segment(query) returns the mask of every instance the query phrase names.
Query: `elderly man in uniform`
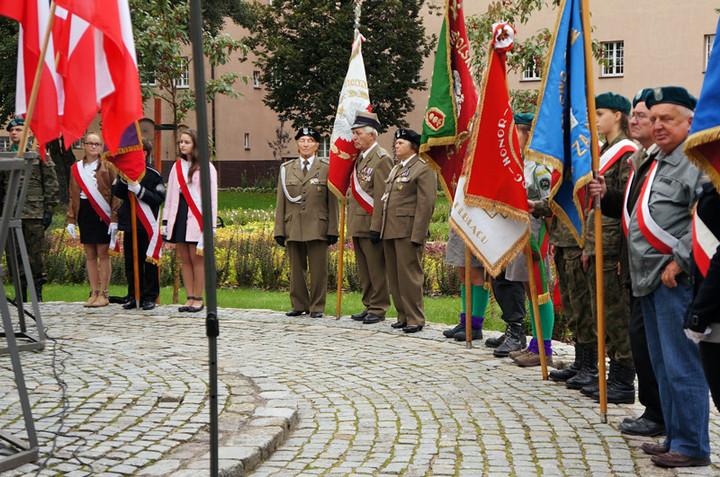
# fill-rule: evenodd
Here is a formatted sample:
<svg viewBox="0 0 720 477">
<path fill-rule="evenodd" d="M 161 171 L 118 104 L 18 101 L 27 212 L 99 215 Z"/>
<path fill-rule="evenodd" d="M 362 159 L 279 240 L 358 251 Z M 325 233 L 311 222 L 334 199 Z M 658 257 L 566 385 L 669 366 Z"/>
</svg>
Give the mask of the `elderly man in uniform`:
<svg viewBox="0 0 720 477">
<path fill-rule="evenodd" d="M 395 149 L 398 162 L 387 177 L 385 191 L 382 197 L 383 204 L 382 217 L 382 237 L 390 289 L 398 316 L 397 321 L 392 324 L 392 328 L 402 328 L 406 334 L 421 331 L 425 323 L 423 292 L 423 279 L 422 258 L 437 195 L 437 178 L 433 170 L 417 155 L 421 138 L 419 134 L 409 129 L 399 129 L 395 135 Z"/>
<path fill-rule="evenodd" d="M 702 189 L 701 172 L 687 160 L 683 152 L 683 145 L 689 133 L 696 101 L 683 87 L 663 87 L 654 89 L 646 100 L 653 126 L 653 137 L 660 152 L 646 161 L 636 173 L 636 180 L 645 177 L 637 206 L 630 211 L 628 226 L 628 243 L 633 295 L 640 297 L 651 359 L 658 382 L 667 436 L 663 444 L 646 443 L 641 446 L 655 465 L 666 467 L 709 466 L 709 395 L 699 358 L 698 345 L 685 337 L 682 331 L 685 311 L 688 307 L 692 293 L 689 277 L 692 241 L 691 224 L 691 209 Z"/>
<path fill-rule="evenodd" d="M 50 226 L 55 208 L 59 202 L 59 185 L 54 164 L 51 158 L 47 157 L 45 162 L 41 159 L 34 159 L 25 202 L 21 217 L 23 234 L 28 254 L 36 294 L 38 301 L 42 301 L 42 286 L 47 278 L 44 258 L 47 251 L 47 242 L 45 236 L 45 230 Z M 9 133 L 13 151 L 17 152 L 20 145 L 24 122 L 23 118 L 15 118 L 9 122 L 6 129 Z M 17 255 L 23 289 L 23 300 L 27 302 L 26 282 L 18 248 Z"/>
<path fill-rule="evenodd" d="M 274 238 L 279 245 L 287 248 L 290 264 L 290 294 L 292 310 L 286 313 L 287 316 L 297 316 L 308 312 L 312 318 L 322 318 L 326 302 L 328 246 L 338 242 L 338 201 L 327 186 L 328 180 L 329 161 L 315 157 L 321 137 L 317 131 L 310 127 L 302 127 L 295 136 L 300 157 L 285 163 L 280 168 L 275 215 Z M 308 265 L 310 270 L 310 294 L 307 285 L 307 273 Z"/>
<path fill-rule="evenodd" d="M 373 324 L 384 320 L 390 304 L 385 258 L 380 237 L 382 212 L 381 198 L 384 191 L 385 181 L 393 165 L 393 161 L 386 151 L 377 144 L 377 137 L 380 124 L 376 114 L 362 111 L 357 114 L 352 127 L 354 145 L 360 154 L 355 165 L 351 181 L 351 190 L 348 195 L 348 207 L 347 230 L 348 236 L 352 237 L 362 290 L 362 302 L 365 308 L 362 312 L 352 315 L 352 319 L 367 324 Z"/>
</svg>

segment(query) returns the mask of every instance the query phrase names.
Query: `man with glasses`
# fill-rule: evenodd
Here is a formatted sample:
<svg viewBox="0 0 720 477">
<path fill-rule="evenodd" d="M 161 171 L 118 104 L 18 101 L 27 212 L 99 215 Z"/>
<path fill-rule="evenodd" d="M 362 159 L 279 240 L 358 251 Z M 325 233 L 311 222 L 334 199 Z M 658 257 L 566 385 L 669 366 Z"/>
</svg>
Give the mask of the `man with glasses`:
<svg viewBox="0 0 720 477">
<path fill-rule="evenodd" d="M 55 208 L 59 202 L 59 184 L 52 159 L 48 156 L 44 162 L 40 159 L 34 159 L 25 202 L 21 217 L 23 233 L 38 301 L 42 301 L 42 286 L 47 278 L 44 259 L 47 251 L 47 242 L 45 236 L 45 230 L 50 226 Z M 23 118 L 15 118 L 9 122 L 6 128 L 10 136 L 12 151 L 17 152 L 20 144 L 24 123 Z M 17 252 L 18 263 L 20 267 L 20 273 L 23 301 L 27 301 L 26 281 L 18 250 Z M 4 177 L 0 181 L 4 184 L 8 178 Z M 21 185 L 24 178 L 24 171 L 21 180 Z"/>
</svg>

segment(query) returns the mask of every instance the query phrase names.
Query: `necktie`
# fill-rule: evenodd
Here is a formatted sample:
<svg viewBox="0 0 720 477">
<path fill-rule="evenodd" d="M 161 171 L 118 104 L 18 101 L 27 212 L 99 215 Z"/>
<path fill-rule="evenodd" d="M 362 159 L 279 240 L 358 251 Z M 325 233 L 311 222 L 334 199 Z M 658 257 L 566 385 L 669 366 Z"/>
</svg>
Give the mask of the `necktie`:
<svg viewBox="0 0 720 477">
<path fill-rule="evenodd" d="M 303 160 L 303 171 L 304 175 L 306 175 L 309 169 L 309 164 L 308 160 Z"/>
</svg>

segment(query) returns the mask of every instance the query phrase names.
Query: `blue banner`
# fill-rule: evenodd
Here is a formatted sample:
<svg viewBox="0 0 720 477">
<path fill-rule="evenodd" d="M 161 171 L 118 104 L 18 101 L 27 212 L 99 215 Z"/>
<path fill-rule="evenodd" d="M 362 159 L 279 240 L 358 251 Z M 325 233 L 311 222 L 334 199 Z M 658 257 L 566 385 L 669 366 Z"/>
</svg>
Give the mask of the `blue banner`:
<svg viewBox="0 0 720 477">
<path fill-rule="evenodd" d="M 561 4 L 557 23 L 546 61 L 542 87 L 538 101 L 539 105 L 529 140 L 527 159 L 544 163 L 554 169 L 550 204 L 553 210 L 572 232 L 581 247 L 584 241 L 585 205 L 584 187 L 591 179 L 591 135 L 589 130 L 586 85 L 584 41 L 582 25 L 580 0 L 564 0 Z"/>
</svg>

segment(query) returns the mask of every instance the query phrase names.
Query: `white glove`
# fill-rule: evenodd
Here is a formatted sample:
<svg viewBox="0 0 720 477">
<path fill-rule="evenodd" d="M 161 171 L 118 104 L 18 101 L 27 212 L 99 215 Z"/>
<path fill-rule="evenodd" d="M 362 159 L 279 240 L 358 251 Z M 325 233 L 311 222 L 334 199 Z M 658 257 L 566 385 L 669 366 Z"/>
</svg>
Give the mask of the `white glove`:
<svg viewBox="0 0 720 477">
<path fill-rule="evenodd" d="M 166 237 L 167 239 L 167 234 L 168 230 L 167 225 L 162 225 L 161 228 L 161 236 Z"/>
<path fill-rule="evenodd" d="M 111 237 L 116 234 L 117 234 L 118 226 L 117 222 L 111 222 L 109 225 L 108 231 L 108 235 L 111 235 Z"/>
<path fill-rule="evenodd" d="M 117 230 L 115 230 L 111 235 L 109 246 L 110 249 L 113 250 L 116 248 L 117 240 Z"/>
<path fill-rule="evenodd" d="M 684 328 L 684 330 L 686 337 L 696 343 L 698 343 L 711 333 L 712 331 L 710 327 L 706 327 L 705 331 L 703 333 L 697 332 L 687 328 Z"/>
<path fill-rule="evenodd" d="M 137 182 L 133 181 L 128 183 L 128 190 L 132 192 L 137 195 L 139 194 L 141 190 L 141 185 Z"/>
<path fill-rule="evenodd" d="M 198 241 L 197 246 L 196 248 L 199 250 L 204 250 L 204 233 L 201 233 L 200 237 Z"/>
<path fill-rule="evenodd" d="M 66 228 L 66 229 L 68 233 L 73 239 L 77 239 L 76 229 L 76 225 L 74 224 L 68 224 Z"/>
</svg>

